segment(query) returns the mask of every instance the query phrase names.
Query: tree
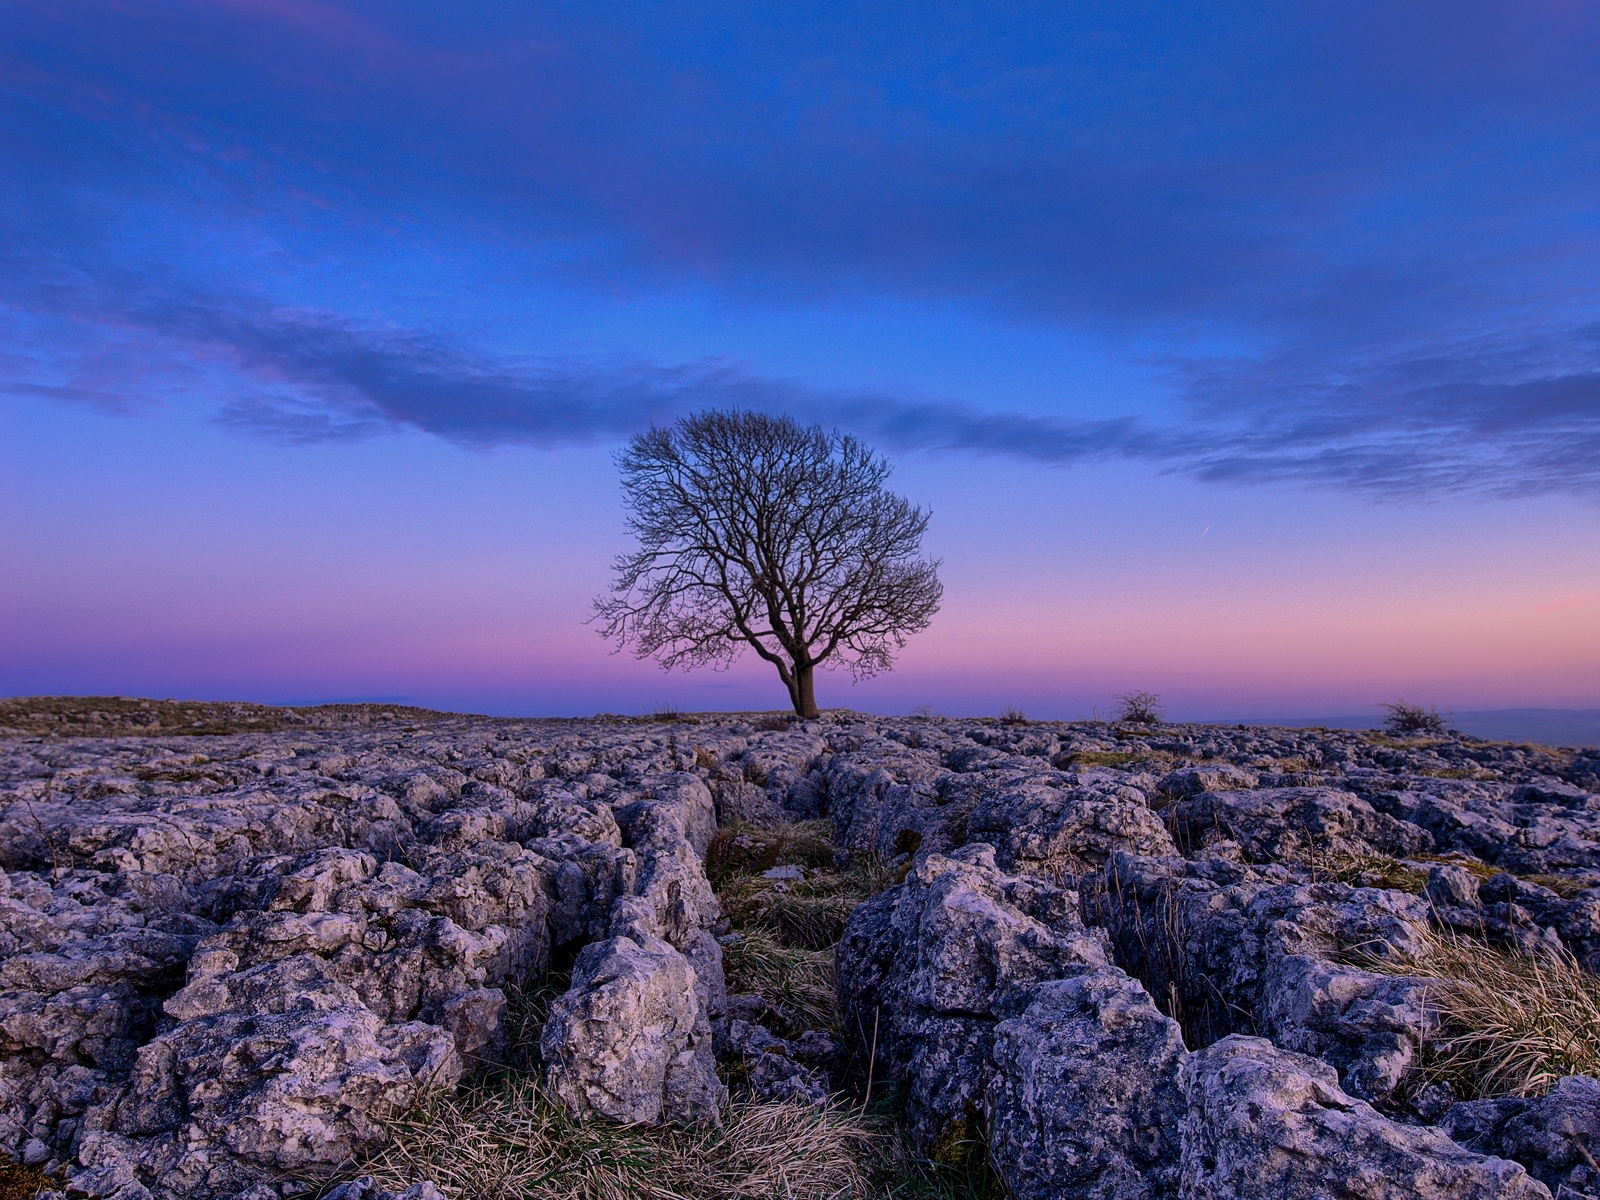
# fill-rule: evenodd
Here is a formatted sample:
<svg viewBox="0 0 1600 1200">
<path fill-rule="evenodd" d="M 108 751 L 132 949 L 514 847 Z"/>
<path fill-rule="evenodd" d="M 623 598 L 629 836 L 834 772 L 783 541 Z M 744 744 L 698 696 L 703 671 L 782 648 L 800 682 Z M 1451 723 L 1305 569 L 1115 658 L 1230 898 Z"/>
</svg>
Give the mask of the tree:
<svg viewBox="0 0 1600 1200">
<path fill-rule="evenodd" d="M 930 514 L 884 488 L 890 465 L 853 437 L 750 411 L 707 411 L 637 436 L 618 457 L 629 527 L 640 548 L 617 559 L 611 594 L 593 602 L 602 635 L 634 648 L 638 657 L 657 656 L 664 668 L 728 665 L 748 646 L 775 666 L 798 716 L 817 716 L 813 674 L 818 666 L 846 665 L 858 679 L 891 669 L 893 653 L 930 622 L 943 595 L 936 562 L 918 557 Z"/>
</svg>

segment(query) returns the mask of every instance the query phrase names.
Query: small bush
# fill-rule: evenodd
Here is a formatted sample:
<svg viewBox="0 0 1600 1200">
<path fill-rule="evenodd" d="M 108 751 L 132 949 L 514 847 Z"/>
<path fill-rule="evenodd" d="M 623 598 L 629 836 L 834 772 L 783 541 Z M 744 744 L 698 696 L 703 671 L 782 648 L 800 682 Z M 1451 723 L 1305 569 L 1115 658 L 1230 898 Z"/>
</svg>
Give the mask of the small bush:
<svg viewBox="0 0 1600 1200">
<path fill-rule="evenodd" d="M 1162 722 L 1163 718 L 1160 695 L 1145 691 L 1132 691 L 1119 694 L 1114 698 L 1119 702 L 1118 719 L 1121 723 L 1154 725 Z"/>
<path fill-rule="evenodd" d="M 1534 956 L 1458 936 L 1427 932 L 1424 950 L 1414 956 L 1359 956 L 1360 964 L 1371 971 L 1438 980 L 1427 996 L 1440 1021 L 1440 1034 L 1424 1049 L 1423 1079 L 1448 1082 L 1457 1094 L 1467 1099 L 1506 1096 L 1538 1097 L 1567 1075 L 1600 1073 L 1600 981 L 1568 956 Z"/>
<path fill-rule="evenodd" d="M 1002 725 L 1011 726 L 1028 725 L 1028 720 L 1023 710 L 1015 706 L 1008 706 L 1000 712 L 999 720 Z"/>
<path fill-rule="evenodd" d="M 1447 733 L 1447 714 L 1442 714 L 1435 708 L 1426 708 L 1401 701 L 1379 705 L 1388 714 L 1385 720 L 1385 729 L 1393 736 L 1429 735 L 1442 736 Z"/>
</svg>

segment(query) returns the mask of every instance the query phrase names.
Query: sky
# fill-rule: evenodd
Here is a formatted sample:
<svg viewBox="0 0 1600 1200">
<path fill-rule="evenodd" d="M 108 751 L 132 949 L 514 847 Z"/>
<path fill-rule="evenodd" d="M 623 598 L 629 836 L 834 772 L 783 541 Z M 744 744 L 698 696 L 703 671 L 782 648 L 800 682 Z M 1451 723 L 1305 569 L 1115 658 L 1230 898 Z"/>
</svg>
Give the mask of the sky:
<svg viewBox="0 0 1600 1200">
<path fill-rule="evenodd" d="M 785 706 L 775 673 L 751 654 L 728 671 L 667 672 L 606 644 L 585 620 L 628 542 L 614 456 L 632 434 L 706 407 L 750 407 L 857 434 L 889 457 L 894 489 L 933 511 L 926 548 L 943 561 L 944 607 L 885 676 L 821 675 L 819 703 L 885 712 L 1102 716 L 1127 689 L 1159 692 L 1172 715 L 1206 718 L 1360 712 L 1394 698 L 1455 709 L 1600 705 L 1600 4 L 1573 2 L 730 4 L 229 0 L 149 4 L 8 1 L 0 25 L 0 694 L 143 694 L 293 703 L 370 698 L 532 716 Z"/>
</svg>

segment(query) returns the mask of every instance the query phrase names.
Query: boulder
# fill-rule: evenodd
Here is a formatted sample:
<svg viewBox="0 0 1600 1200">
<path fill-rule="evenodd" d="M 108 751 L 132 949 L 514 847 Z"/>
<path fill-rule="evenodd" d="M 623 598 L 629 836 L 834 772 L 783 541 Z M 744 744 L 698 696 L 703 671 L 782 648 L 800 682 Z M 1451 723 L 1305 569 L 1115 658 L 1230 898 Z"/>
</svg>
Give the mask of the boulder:
<svg viewBox="0 0 1600 1200">
<path fill-rule="evenodd" d="M 1316 1200 L 1339 1196 L 1370 1200 L 1546 1200 L 1550 1192 L 1513 1161 L 1473 1153 L 1438 1130 L 1400 1125 L 1340 1090 L 1336 1071 L 1318 1059 L 1280 1049 L 1264 1038 L 1233 1035 L 1188 1057 L 1181 1073 L 1188 1107 L 1183 1125 L 1180 1188 L 1184 1200 Z"/>
<path fill-rule="evenodd" d="M 1176 1197 L 1185 1102 L 1178 1078 L 1185 1052 L 1179 1026 L 1158 1011 L 1142 987 L 1118 969 L 1100 966 L 1073 977 L 1037 984 L 1027 992 L 1027 1007 L 1017 1016 L 997 1023 L 994 1036 L 994 1071 L 986 1092 L 990 1159 L 1017 1200 L 1138 1200 Z"/>
<path fill-rule="evenodd" d="M 663 940 L 646 936 L 640 939 L 617 937 L 585 946 L 574 964 L 571 988 L 554 1003 L 539 1042 L 551 1091 L 573 1115 L 600 1117 L 621 1123 L 718 1123 L 726 1093 L 716 1074 L 709 1018 L 697 997 L 695 972 L 685 957 Z"/>
</svg>

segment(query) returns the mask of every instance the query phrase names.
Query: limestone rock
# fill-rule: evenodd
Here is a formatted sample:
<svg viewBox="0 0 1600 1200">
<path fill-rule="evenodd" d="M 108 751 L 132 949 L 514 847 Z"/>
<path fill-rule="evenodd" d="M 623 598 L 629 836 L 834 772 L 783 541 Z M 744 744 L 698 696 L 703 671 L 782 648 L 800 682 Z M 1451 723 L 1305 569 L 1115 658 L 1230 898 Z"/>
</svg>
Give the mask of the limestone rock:
<svg viewBox="0 0 1600 1200">
<path fill-rule="evenodd" d="M 1185 1052 L 1178 1024 L 1159 1013 L 1141 986 L 1118 969 L 1103 966 L 1070 978 L 1037 984 L 1029 991 L 1027 1007 L 1018 1015 L 996 1025 L 994 1040 L 995 1071 L 987 1093 L 990 1157 L 1017 1200 L 1048 1200 L 1176 1197 L 1181 1144 L 1179 1136 L 1186 1107 L 1178 1078 Z"/>
<path fill-rule="evenodd" d="M 574 965 L 572 988 L 554 1003 L 540 1041 L 552 1091 L 574 1115 L 595 1115 L 622 1123 L 717 1123 L 726 1092 L 716 1076 L 709 1020 L 697 996 L 694 968 L 671 945 L 660 939 L 617 937 L 585 946 Z"/>
<path fill-rule="evenodd" d="M 1035 880 L 1009 875 L 996 868 L 993 847 L 975 843 L 948 856 L 928 855 L 919 859 L 903 884 L 856 909 L 837 951 L 839 1001 L 845 1024 L 865 1045 L 876 1039 L 880 1071 L 907 1086 L 907 1114 L 912 1133 L 925 1148 L 948 1141 L 979 1118 L 991 1072 L 994 1025 L 1022 1004 L 1021 988 L 1108 963 L 1105 943 L 1078 920 L 1076 896 Z"/>
<path fill-rule="evenodd" d="M 1561 1080 L 1552 1091 L 1539 1098 L 1509 1098 L 1456 1103 L 1438 1124 L 1453 1140 L 1481 1154 L 1492 1154 L 1518 1162 L 1557 1195 L 1590 1196 L 1600 1190 L 1600 1169 L 1595 1162 L 1600 1146 L 1600 1082 L 1589 1076 L 1572 1076 Z"/>
<path fill-rule="evenodd" d="M 1343 1196 L 1374 1200 L 1546 1200 L 1550 1192 L 1515 1162 L 1473 1153 L 1436 1130 L 1399 1125 L 1339 1089 L 1336 1072 L 1321 1060 L 1279 1049 L 1265 1039 L 1234 1035 L 1190 1056 L 1182 1072 L 1188 1107 L 1183 1127 L 1181 1193 L 1185 1200 L 1309 1200 Z"/>
</svg>

